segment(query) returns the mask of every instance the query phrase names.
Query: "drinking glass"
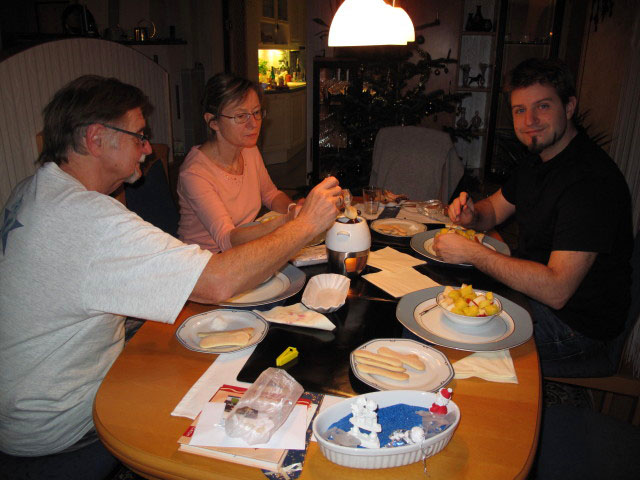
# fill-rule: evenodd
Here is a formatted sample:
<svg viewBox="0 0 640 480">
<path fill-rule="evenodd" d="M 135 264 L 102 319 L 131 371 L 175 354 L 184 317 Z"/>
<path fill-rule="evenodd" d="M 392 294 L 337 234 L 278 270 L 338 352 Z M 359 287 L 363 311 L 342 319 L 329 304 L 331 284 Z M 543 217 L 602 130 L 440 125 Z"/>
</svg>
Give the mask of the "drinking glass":
<svg viewBox="0 0 640 480">
<path fill-rule="evenodd" d="M 363 188 L 363 195 L 364 213 L 371 215 L 375 215 L 378 211 L 381 192 L 380 188 L 372 186 L 367 187 Z"/>
</svg>

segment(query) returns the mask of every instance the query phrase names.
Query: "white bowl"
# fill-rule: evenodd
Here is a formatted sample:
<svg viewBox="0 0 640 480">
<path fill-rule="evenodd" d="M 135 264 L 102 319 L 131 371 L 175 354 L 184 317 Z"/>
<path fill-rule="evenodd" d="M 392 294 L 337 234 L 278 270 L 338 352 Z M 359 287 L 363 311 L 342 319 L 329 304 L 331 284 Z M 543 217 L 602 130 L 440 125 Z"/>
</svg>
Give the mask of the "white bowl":
<svg viewBox="0 0 640 480">
<path fill-rule="evenodd" d="M 460 419 L 460 408 L 451 400 L 447 406 L 450 412 L 455 412 L 455 422 L 445 430 L 419 444 L 388 448 L 372 449 L 340 446 L 325 439 L 324 435 L 331 425 L 351 413 L 351 405 L 359 397 L 352 397 L 332 406 L 318 414 L 313 423 L 313 431 L 321 451 L 327 459 L 334 463 L 347 467 L 367 469 L 390 468 L 410 464 L 422 460 L 424 454 L 429 458 L 444 449 L 452 437 Z M 412 390 L 394 390 L 369 393 L 363 396 L 377 403 L 379 408 L 400 404 L 416 405 L 428 410 L 437 398 L 435 393 Z"/>
<path fill-rule="evenodd" d="M 308 308 L 321 313 L 327 313 L 335 311 L 344 305 L 348 292 L 350 283 L 350 279 L 345 276 L 337 274 L 319 274 L 310 279 L 304 291 L 301 301 Z"/>
<path fill-rule="evenodd" d="M 457 314 L 450 311 L 441 303 L 444 298 L 444 292 L 440 292 L 436 298 L 436 302 L 448 319 L 455 323 L 466 326 L 480 326 L 486 324 L 496 316 L 501 314 L 502 310 L 502 305 L 499 299 L 494 294 L 494 303 L 498 305 L 499 309 L 496 314 L 483 316 L 469 316 Z M 486 294 L 486 291 L 474 290 L 475 294 Z"/>
</svg>

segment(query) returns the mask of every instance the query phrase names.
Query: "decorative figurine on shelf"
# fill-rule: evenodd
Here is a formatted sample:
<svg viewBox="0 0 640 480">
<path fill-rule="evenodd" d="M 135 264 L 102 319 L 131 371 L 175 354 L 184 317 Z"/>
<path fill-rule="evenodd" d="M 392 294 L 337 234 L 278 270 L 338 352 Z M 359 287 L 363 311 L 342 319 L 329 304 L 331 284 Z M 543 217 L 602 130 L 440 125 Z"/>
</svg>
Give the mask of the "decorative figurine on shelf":
<svg viewBox="0 0 640 480">
<path fill-rule="evenodd" d="M 460 129 L 466 129 L 468 126 L 468 122 L 466 118 L 465 119 L 466 112 L 466 108 L 461 106 L 458 109 L 458 113 L 460 117 L 456 123 L 456 126 Z"/>
<path fill-rule="evenodd" d="M 476 132 L 478 132 L 479 131 L 481 127 L 483 122 L 480 116 L 479 115 L 479 111 L 475 111 L 475 115 L 472 118 L 470 122 L 471 126 L 471 129 Z"/>
<path fill-rule="evenodd" d="M 452 392 L 452 388 L 442 388 L 436 395 L 436 401 L 432 405 L 430 409 L 431 413 L 446 415 L 448 412 L 447 405 L 451 398 Z"/>
<path fill-rule="evenodd" d="M 463 75 L 462 80 L 462 86 L 464 87 L 468 87 L 469 85 L 469 78 L 470 68 L 471 68 L 469 64 L 461 64 L 460 67 L 462 71 Z"/>
<path fill-rule="evenodd" d="M 479 87 L 483 85 L 481 84 L 484 84 L 484 79 L 481 73 L 480 73 L 475 76 L 468 79 L 468 86 L 470 87 L 472 83 L 476 83 Z"/>
<path fill-rule="evenodd" d="M 365 448 L 381 448 L 377 434 L 382 430 L 381 425 L 377 423 L 377 415 L 375 411 L 378 407 L 374 401 L 365 399 L 367 397 L 359 397 L 355 402 L 351 404 L 352 416 L 349 421 L 353 426 L 349 432 L 353 436 L 357 438 L 361 441 L 361 446 Z M 359 430 L 362 429 L 370 432 L 368 434 Z"/>
<path fill-rule="evenodd" d="M 482 77 L 482 82 L 481 80 L 480 86 L 483 86 L 486 80 L 486 69 L 492 66 L 492 64 L 489 64 L 481 62 L 480 64 L 479 62 L 480 73 Z"/>
</svg>

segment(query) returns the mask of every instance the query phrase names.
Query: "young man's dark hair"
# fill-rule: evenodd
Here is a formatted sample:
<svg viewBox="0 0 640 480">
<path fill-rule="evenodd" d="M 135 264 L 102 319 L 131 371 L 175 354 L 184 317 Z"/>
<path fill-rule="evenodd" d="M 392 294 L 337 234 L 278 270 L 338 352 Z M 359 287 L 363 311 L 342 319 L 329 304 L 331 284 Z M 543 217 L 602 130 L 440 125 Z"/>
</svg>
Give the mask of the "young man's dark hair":
<svg viewBox="0 0 640 480">
<path fill-rule="evenodd" d="M 574 77 L 569 68 L 563 61 L 556 59 L 531 58 L 522 62 L 509 72 L 503 90 L 509 99 L 513 90 L 520 88 L 528 87 L 537 83 L 544 85 L 552 85 L 565 106 L 568 102 L 570 97 L 576 97 Z"/>
<path fill-rule="evenodd" d="M 67 162 L 67 154 L 69 147 L 79 153 L 86 154 L 82 141 L 87 126 L 96 123 L 115 123 L 132 109 L 139 108 L 146 119 L 153 109 L 147 96 L 138 88 L 122 82 L 115 78 L 107 78 L 94 75 L 86 75 L 73 80 L 56 93 L 44 110 L 43 149 L 38 159 L 39 163 L 54 162 L 59 165 Z"/>
</svg>

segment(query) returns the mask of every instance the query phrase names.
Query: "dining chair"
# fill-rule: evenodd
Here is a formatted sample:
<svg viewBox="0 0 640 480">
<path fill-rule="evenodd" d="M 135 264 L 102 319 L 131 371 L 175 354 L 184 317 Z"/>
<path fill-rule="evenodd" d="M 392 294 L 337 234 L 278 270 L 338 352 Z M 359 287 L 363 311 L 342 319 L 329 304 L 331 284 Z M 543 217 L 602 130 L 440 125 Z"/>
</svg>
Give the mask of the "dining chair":
<svg viewBox="0 0 640 480">
<path fill-rule="evenodd" d="M 464 167 L 456 152 L 449 135 L 443 131 L 417 126 L 395 126 L 381 128 L 377 133 L 374 145 L 370 184 L 390 190 L 395 193 L 406 195 L 413 200 L 439 199 L 447 204 L 464 174 Z"/>
<path fill-rule="evenodd" d="M 632 268 L 631 303 L 623 334 L 617 339 L 609 344 L 607 353 L 610 363 L 617 368 L 613 374 L 605 376 L 584 378 L 552 377 L 545 377 L 545 380 L 555 382 L 579 386 L 604 392 L 600 411 L 604 414 L 611 414 L 616 395 L 631 397 L 633 402 L 629 421 L 635 426 L 640 426 L 640 286 L 640 234 L 636 234 L 631 262 Z"/>
<path fill-rule="evenodd" d="M 128 209 L 138 214 L 141 218 L 168 233 L 177 237 L 179 214 L 172 195 L 168 173 L 168 163 L 169 147 L 164 144 L 152 144 L 153 154 L 149 156 L 142 167 L 143 177 L 133 184 L 125 184 L 123 190 L 119 195 L 124 195 L 124 203 Z"/>
</svg>

